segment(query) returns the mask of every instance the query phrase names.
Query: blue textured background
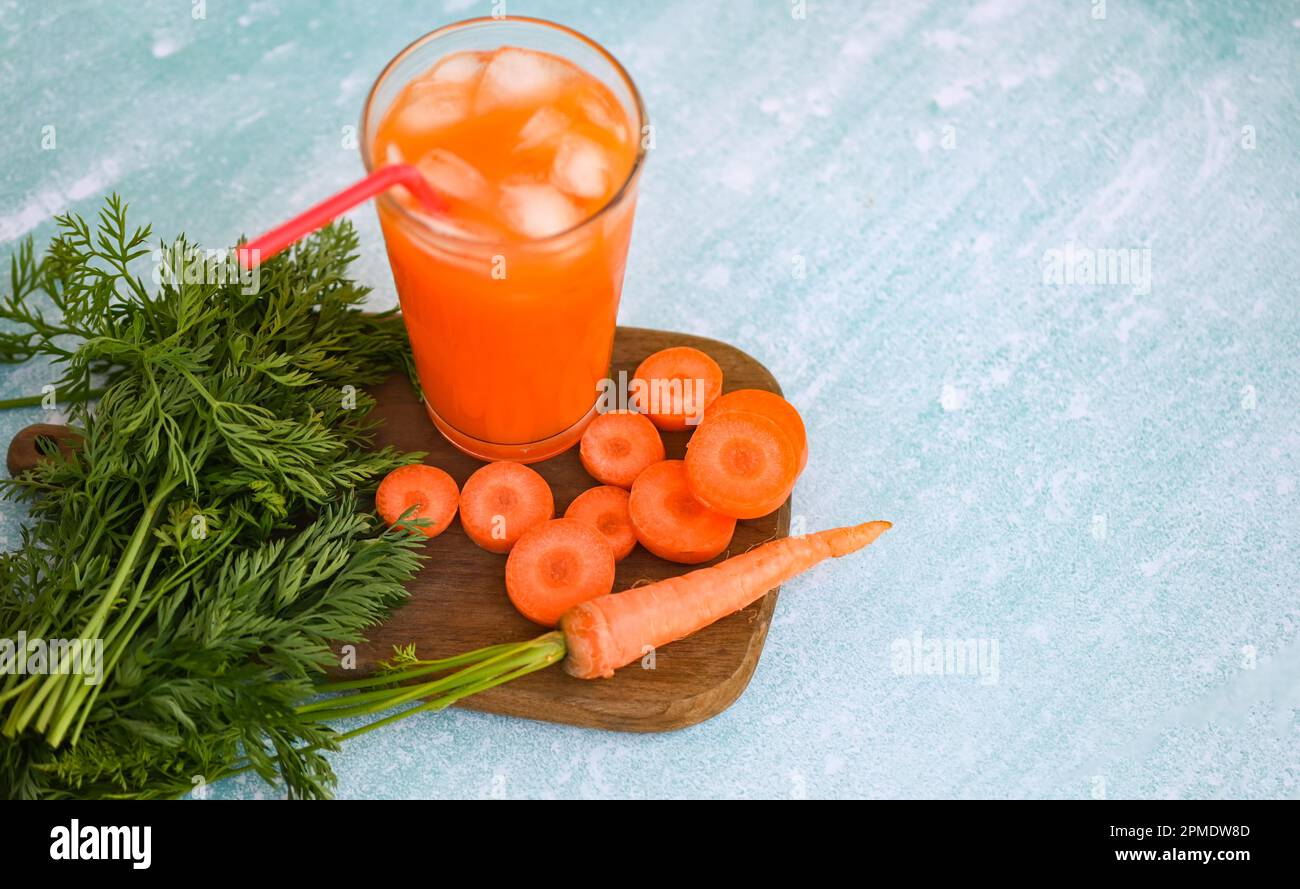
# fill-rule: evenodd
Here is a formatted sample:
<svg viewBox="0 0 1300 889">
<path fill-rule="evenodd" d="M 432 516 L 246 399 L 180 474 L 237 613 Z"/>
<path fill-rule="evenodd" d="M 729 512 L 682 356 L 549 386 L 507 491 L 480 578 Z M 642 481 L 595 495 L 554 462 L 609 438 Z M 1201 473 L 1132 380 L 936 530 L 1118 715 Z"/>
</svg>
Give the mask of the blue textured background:
<svg viewBox="0 0 1300 889">
<path fill-rule="evenodd" d="M 341 796 L 785 796 L 1300 797 L 1300 404 L 1300 98 L 1300 4 L 1292 2 L 1110 2 L 1099 20 L 1094 2 L 832 2 L 776 0 L 719 3 L 519 2 L 508 11 L 562 20 L 602 41 L 631 69 L 657 125 L 626 281 L 623 322 L 685 330 L 735 342 L 770 365 L 808 421 L 814 456 L 795 496 L 807 528 L 889 517 L 897 528 L 867 553 L 788 583 L 753 683 L 732 709 L 706 724 L 662 737 L 609 734 L 461 712 L 418 718 L 354 741 L 335 759 Z M 94 209 L 104 193 L 118 189 L 160 236 L 184 231 L 213 247 L 264 229 L 357 176 L 360 158 L 342 144 L 374 76 L 400 47 L 437 24 L 492 11 L 488 2 L 209 2 L 200 21 L 187 0 L 145 3 L 0 3 L 0 242 L 49 233 L 51 212 Z M 1152 287 L 1044 285 L 1043 252 L 1067 246 L 1151 249 Z M 997 640 L 999 680 L 895 674 L 890 645 L 919 631 L 926 637 Z M 370 209 L 356 214 L 365 242 L 359 272 L 386 304 L 394 299 L 376 223 Z M 50 373 L 32 365 L 0 371 L 0 396 L 36 393 Z M 216 787 L 222 797 L 274 794 L 253 778 Z M 0 415 L 0 440 L 42 415 L 34 409 Z M 13 543 L 20 516 L 7 506 L 0 534 Z M 57 149 L 40 149 L 45 125 L 56 126 Z"/>
</svg>

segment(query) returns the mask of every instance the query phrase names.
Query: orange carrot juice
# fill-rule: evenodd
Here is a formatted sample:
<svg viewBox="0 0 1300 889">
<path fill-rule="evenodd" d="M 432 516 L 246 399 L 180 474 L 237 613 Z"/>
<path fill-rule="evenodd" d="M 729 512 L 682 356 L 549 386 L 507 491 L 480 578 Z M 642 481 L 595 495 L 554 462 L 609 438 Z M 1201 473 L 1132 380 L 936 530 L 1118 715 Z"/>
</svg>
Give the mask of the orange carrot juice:
<svg viewBox="0 0 1300 889">
<path fill-rule="evenodd" d="M 448 51 L 406 80 L 370 129 L 367 162 L 373 165 L 413 163 L 448 205 L 445 213 L 427 216 L 409 196 L 397 189 L 378 202 L 380 220 L 427 407 L 435 424 L 456 446 L 480 458 L 530 461 L 547 458 L 573 444 L 593 415 L 600 382 L 607 377 L 633 215 L 640 153 L 640 105 L 629 79 L 623 101 L 604 81 L 558 53 L 518 45 Z M 626 74 L 605 54 L 616 73 Z"/>
</svg>

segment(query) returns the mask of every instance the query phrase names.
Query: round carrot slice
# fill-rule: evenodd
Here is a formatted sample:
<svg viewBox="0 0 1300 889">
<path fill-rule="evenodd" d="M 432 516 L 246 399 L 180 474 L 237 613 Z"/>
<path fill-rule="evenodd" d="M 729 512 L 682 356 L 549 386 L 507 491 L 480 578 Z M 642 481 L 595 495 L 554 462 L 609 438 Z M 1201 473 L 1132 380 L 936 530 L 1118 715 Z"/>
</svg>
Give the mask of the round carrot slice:
<svg viewBox="0 0 1300 889">
<path fill-rule="evenodd" d="M 706 419 L 731 411 L 738 410 L 763 415 L 777 423 L 789 436 L 799 455 L 798 469 L 802 472 L 808 460 L 808 446 L 805 426 L 797 409 L 783 397 L 771 391 L 756 389 L 740 389 L 721 395 L 706 409 Z"/>
<path fill-rule="evenodd" d="M 756 518 L 768 514 L 781 506 L 789 495 L 798 476 L 798 455 L 788 435 L 775 421 L 761 415 L 739 410 L 733 410 L 707 419 L 692 436 L 687 447 L 685 470 L 691 492 L 703 503 L 720 513 L 740 519 Z"/>
<path fill-rule="evenodd" d="M 424 464 L 413 464 L 400 467 L 388 473 L 380 483 L 375 494 L 376 511 L 388 525 L 395 525 L 405 513 L 408 519 L 424 519 L 429 523 L 423 526 L 410 526 L 430 538 L 438 536 L 447 528 L 457 512 L 459 497 L 457 485 L 448 473 L 437 467 Z"/>
<path fill-rule="evenodd" d="M 468 536 L 479 546 L 493 553 L 506 553 L 526 531 L 552 518 L 554 514 L 554 499 L 548 484 L 536 471 L 522 464 L 504 461 L 486 464 L 470 476 L 462 489 L 460 502 L 461 524 Z"/>
<path fill-rule="evenodd" d="M 735 519 L 708 508 L 693 496 L 687 482 L 685 464 L 679 460 L 666 460 L 648 467 L 634 482 L 629 499 L 629 516 L 638 541 L 655 555 L 671 561 L 692 564 L 709 560 L 721 553 L 730 543 L 735 527 Z"/>
<path fill-rule="evenodd" d="M 574 605 L 611 592 L 615 575 L 615 562 L 613 550 L 603 534 L 591 525 L 571 517 L 547 521 L 530 529 L 519 538 L 507 559 L 505 577 L 507 593 L 514 606 L 525 618 L 548 627 L 555 626 L 563 614 Z"/>
<path fill-rule="evenodd" d="M 638 406 L 659 429 L 666 431 L 683 431 L 698 424 L 705 410 L 720 394 L 723 381 L 722 370 L 714 360 L 702 351 L 691 347 L 680 346 L 661 350 L 649 356 L 637 368 L 632 381 L 639 381 Z"/>
<path fill-rule="evenodd" d="M 594 527 L 604 535 L 610 544 L 616 561 L 620 561 L 630 553 L 638 542 L 629 517 L 629 493 L 623 488 L 610 485 L 592 487 L 579 495 L 566 509 L 565 517 L 582 521 Z"/>
<path fill-rule="evenodd" d="M 579 449 L 581 462 L 588 473 L 602 484 L 629 488 L 640 472 L 648 466 L 664 459 L 665 453 L 662 438 L 652 422 L 644 415 L 628 411 L 603 413 L 592 420 L 582 435 Z"/>
</svg>

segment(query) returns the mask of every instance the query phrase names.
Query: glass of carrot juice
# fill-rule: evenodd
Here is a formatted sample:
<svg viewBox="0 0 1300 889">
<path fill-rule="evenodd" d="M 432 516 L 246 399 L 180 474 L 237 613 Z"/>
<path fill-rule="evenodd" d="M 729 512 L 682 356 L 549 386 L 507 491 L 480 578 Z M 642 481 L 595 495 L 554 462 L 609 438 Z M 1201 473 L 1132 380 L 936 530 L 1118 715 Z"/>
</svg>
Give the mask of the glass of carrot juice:
<svg viewBox="0 0 1300 889">
<path fill-rule="evenodd" d="M 392 162 L 414 164 L 448 205 L 443 213 L 428 214 L 401 188 L 379 196 L 377 208 L 428 414 L 441 433 L 460 449 L 480 459 L 531 462 L 551 457 L 573 445 L 595 413 L 601 381 L 607 378 L 644 151 L 645 110 L 636 87 L 622 66 L 604 48 L 573 30 L 542 20 L 511 17 L 476 19 L 441 28 L 415 41 L 390 62 L 371 90 L 362 119 L 362 154 L 368 172 Z"/>
</svg>

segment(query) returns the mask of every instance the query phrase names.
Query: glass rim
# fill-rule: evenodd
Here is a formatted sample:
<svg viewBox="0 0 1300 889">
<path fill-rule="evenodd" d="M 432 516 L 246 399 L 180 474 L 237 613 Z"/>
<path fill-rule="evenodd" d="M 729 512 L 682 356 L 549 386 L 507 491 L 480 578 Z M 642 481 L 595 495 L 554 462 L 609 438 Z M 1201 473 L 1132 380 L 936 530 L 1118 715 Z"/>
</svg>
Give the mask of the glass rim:
<svg viewBox="0 0 1300 889">
<path fill-rule="evenodd" d="M 504 23 L 519 23 L 558 31 L 590 47 L 608 62 L 621 78 L 631 95 L 640 126 L 636 131 L 637 149 L 632 166 L 623 182 L 605 203 L 573 225 L 557 233 L 537 238 L 512 239 L 510 243 L 530 245 L 546 244 L 566 237 L 597 220 L 622 203 L 631 190 L 646 158 L 646 150 L 642 135 L 649 118 L 642 97 L 631 76 L 617 58 L 598 42 L 576 30 L 552 21 L 528 16 L 485 16 L 463 20 L 439 27 L 417 38 L 396 54 L 379 73 L 367 94 L 361 118 L 361 156 L 367 175 L 375 171 L 369 136 L 369 126 L 377 93 L 397 65 L 428 43 L 464 28 Z M 462 245 L 481 246 L 499 242 L 465 237 L 436 228 L 424 217 L 394 199 L 390 192 L 382 192 L 376 198 L 376 202 L 394 210 L 401 220 L 417 226 L 423 234 Z"/>
</svg>

